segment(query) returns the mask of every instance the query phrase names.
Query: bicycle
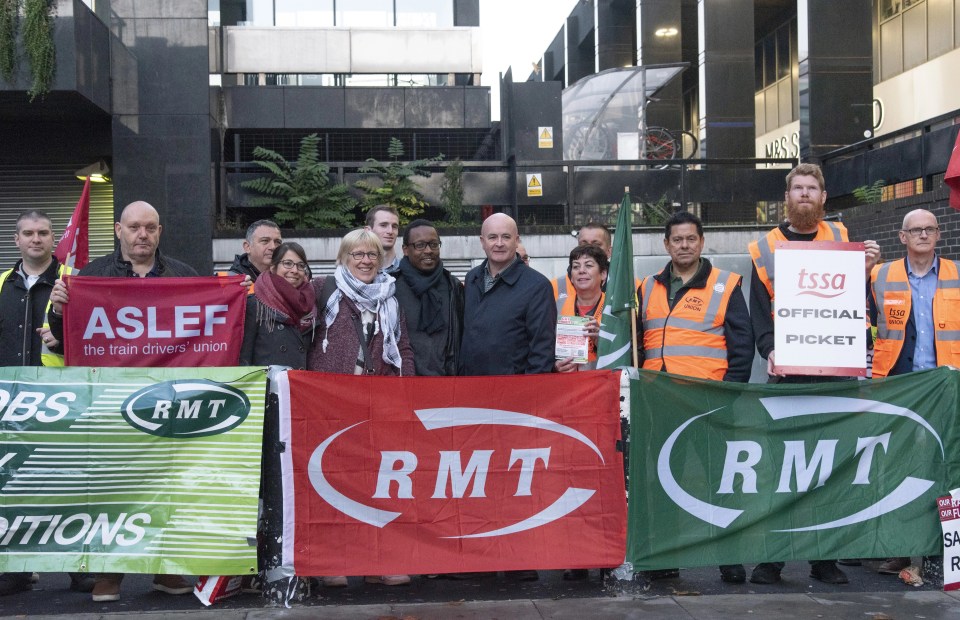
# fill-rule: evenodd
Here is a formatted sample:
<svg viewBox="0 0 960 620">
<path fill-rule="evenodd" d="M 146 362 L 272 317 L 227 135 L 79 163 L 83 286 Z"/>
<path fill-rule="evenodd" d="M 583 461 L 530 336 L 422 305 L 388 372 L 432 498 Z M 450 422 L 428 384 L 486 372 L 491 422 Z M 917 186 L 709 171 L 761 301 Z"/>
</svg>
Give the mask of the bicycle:
<svg viewBox="0 0 960 620">
<path fill-rule="evenodd" d="M 596 123 L 581 123 L 572 127 L 566 155 L 569 160 L 591 160 L 616 159 L 615 147 L 616 143 L 614 136 L 620 133 L 619 128 L 608 122 L 600 124 Z M 661 160 L 669 160 L 678 158 L 690 158 L 696 155 L 699 144 L 697 137 L 693 133 L 683 130 L 672 131 L 660 126 L 649 126 L 643 134 L 643 140 L 640 146 L 640 159 Z M 662 169 L 669 164 L 655 166 Z"/>
</svg>

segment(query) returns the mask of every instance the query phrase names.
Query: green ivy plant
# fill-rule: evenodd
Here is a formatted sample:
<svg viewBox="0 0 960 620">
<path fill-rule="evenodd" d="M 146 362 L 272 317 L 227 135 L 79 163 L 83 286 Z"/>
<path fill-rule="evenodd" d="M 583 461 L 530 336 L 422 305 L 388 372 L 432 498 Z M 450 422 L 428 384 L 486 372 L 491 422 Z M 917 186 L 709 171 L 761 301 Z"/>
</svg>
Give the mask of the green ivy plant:
<svg viewBox="0 0 960 620">
<path fill-rule="evenodd" d="M 352 222 L 352 210 L 356 204 L 345 184 L 332 184 L 329 177 L 329 166 L 319 160 L 319 136 L 315 133 L 302 138 L 297 161 L 292 164 L 277 152 L 257 146 L 252 154 L 257 158 L 254 163 L 270 172 L 270 176 L 262 177 L 242 182 L 241 187 L 252 189 L 261 196 L 251 199 L 250 206 L 273 206 L 277 209 L 273 219 L 280 224 L 290 224 L 294 229 L 315 228 L 331 228 L 347 226 Z"/>
<path fill-rule="evenodd" d="M 0 77 L 9 82 L 13 81 L 16 65 L 16 37 L 20 0 L 0 0 Z"/>
<path fill-rule="evenodd" d="M 413 176 L 430 177 L 431 173 L 424 168 L 443 160 L 443 153 L 431 158 L 406 162 L 400 161 L 405 152 L 402 142 L 396 138 L 391 138 L 388 151 L 391 162 L 383 163 L 372 158 L 366 160 L 368 165 L 359 168 L 360 173 L 373 174 L 379 178 L 380 183 L 373 183 L 367 180 L 356 181 L 354 186 L 365 193 L 360 203 L 364 211 L 381 204 L 393 206 L 399 212 L 401 226 L 421 215 L 427 206 L 413 179 Z"/>
<path fill-rule="evenodd" d="M 883 179 L 879 179 L 870 185 L 865 185 L 858 187 L 853 190 L 853 194 L 857 200 L 866 205 L 879 203 L 882 199 L 883 191 L 886 183 Z"/>
<path fill-rule="evenodd" d="M 445 168 L 443 180 L 441 184 L 441 206 L 446 213 L 447 223 L 456 226 L 463 224 L 467 217 L 473 215 L 473 209 L 464 204 L 463 171 L 463 163 L 456 159 Z"/>
<path fill-rule="evenodd" d="M 669 202 L 665 193 L 659 200 L 653 203 L 640 203 L 640 224 L 649 226 L 664 224 L 670 217 Z"/>
<path fill-rule="evenodd" d="M 56 68 L 56 51 L 53 39 L 53 25 L 55 5 L 53 0 L 23 0 L 25 12 L 22 27 L 23 42 L 32 78 L 31 86 L 28 92 L 31 102 L 37 97 L 44 97 L 49 91 L 54 79 Z"/>
</svg>

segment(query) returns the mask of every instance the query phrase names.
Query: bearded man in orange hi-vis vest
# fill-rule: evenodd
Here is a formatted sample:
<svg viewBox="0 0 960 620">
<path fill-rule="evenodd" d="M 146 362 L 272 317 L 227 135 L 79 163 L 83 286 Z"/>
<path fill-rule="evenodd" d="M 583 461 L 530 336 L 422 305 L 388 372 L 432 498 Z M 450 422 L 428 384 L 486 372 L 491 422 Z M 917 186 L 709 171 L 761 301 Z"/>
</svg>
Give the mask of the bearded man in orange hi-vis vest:
<svg viewBox="0 0 960 620">
<path fill-rule="evenodd" d="M 768 361 L 767 370 L 770 383 L 810 383 L 849 380 L 845 377 L 796 375 L 786 375 L 775 368 L 773 305 L 775 288 L 775 250 L 777 241 L 826 241 L 849 242 L 846 228 L 839 221 L 825 221 L 825 205 L 827 197 L 822 171 L 816 164 L 804 163 L 791 170 L 786 177 L 785 197 L 787 220 L 758 240 L 748 244 L 753 264 L 750 289 L 750 312 L 758 353 Z M 832 559 L 811 560 L 810 577 L 829 584 L 846 584 L 849 580 Z M 766 562 L 756 566 L 750 578 L 751 582 L 759 584 L 772 584 L 780 581 L 782 562 Z M 865 269 L 868 274 L 880 258 L 880 248 L 876 241 L 866 239 L 864 243 L 865 255 Z"/>
</svg>

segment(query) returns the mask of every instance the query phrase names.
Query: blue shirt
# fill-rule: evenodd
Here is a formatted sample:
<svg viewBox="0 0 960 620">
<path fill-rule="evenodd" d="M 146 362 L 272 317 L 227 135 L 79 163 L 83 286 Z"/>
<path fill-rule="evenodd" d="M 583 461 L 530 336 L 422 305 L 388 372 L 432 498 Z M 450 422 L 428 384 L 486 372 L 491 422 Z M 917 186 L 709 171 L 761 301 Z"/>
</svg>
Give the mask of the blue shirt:
<svg viewBox="0 0 960 620">
<path fill-rule="evenodd" d="M 915 275 L 909 262 L 909 258 L 905 259 L 908 279 L 911 291 L 912 310 L 916 327 L 916 342 L 913 358 L 913 371 L 937 367 L 934 332 L 933 301 L 937 287 L 939 264 L 939 257 L 935 257 L 930 270 L 922 276 Z"/>
</svg>

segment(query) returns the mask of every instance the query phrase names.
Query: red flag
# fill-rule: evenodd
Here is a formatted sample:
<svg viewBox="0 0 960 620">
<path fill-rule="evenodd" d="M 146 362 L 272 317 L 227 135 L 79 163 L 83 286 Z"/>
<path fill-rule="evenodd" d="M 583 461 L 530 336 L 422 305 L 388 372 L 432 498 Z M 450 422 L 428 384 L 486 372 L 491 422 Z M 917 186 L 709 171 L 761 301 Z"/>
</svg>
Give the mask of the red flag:
<svg viewBox="0 0 960 620">
<path fill-rule="evenodd" d="M 88 176 L 81 196 L 57 246 L 54 253 L 60 263 L 68 267 L 67 273 L 83 268 L 89 261 L 89 236 L 88 231 L 90 199 L 90 180 Z"/>
<path fill-rule="evenodd" d="M 944 180 L 950 189 L 950 206 L 960 212 L 960 132 L 958 134 L 945 175 Z"/>
</svg>

